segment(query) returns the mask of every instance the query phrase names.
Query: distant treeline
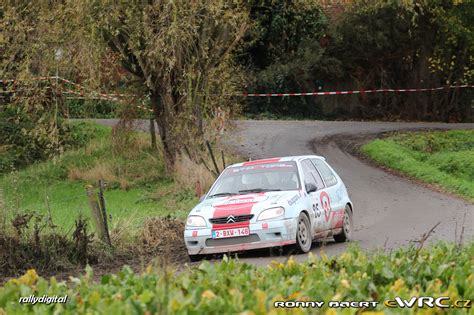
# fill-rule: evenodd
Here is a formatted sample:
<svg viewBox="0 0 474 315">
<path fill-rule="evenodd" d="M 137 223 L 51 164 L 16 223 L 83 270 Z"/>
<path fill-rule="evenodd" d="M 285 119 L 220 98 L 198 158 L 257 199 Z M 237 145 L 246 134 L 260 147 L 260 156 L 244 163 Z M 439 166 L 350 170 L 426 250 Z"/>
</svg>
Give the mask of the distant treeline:
<svg viewBox="0 0 474 315">
<path fill-rule="evenodd" d="M 263 1 L 252 1 L 251 16 L 257 25 L 247 37 L 246 46 L 240 60 L 251 74 L 247 90 L 252 93 L 351 90 L 386 88 L 422 88 L 474 83 L 474 1 L 446 1 L 440 0 L 424 1 L 355 0 L 350 4 L 337 5 L 337 1 L 329 1 L 330 5 L 322 5 L 312 1 Z M 324 96 L 246 98 L 244 112 L 253 115 L 264 113 L 305 117 L 342 119 L 353 118 L 366 119 L 472 121 L 474 114 L 474 91 L 470 89 L 448 89 L 440 91 L 411 93 L 394 93 Z"/>
</svg>

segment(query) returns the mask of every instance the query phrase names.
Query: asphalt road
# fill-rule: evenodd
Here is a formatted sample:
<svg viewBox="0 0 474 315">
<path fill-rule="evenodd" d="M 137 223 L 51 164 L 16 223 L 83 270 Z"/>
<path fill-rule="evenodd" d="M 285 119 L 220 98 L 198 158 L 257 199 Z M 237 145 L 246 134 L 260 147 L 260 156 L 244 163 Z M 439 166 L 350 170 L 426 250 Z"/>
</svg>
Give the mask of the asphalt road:
<svg viewBox="0 0 474 315">
<path fill-rule="evenodd" d="M 346 185 L 354 205 L 354 221 L 355 225 L 354 242 L 358 243 L 362 248 L 371 249 L 379 248 L 389 250 L 417 240 L 439 222 L 441 222 L 429 239 L 454 241 L 456 234 L 458 239 L 464 226 L 463 236 L 464 240 L 472 238 L 474 234 L 474 205 L 455 197 L 426 188 L 412 181 L 386 172 L 355 157 L 341 143 L 346 138 L 395 130 L 420 129 L 474 129 L 474 124 L 412 123 L 384 122 L 341 122 L 319 121 L 237 121 L 235 129 L 226 135 L 225 142 L 246 157 L 250 155 L 252 159 L 316 153 L 325 157 L 342 178 Z M 344 251 L 347 245 L 330 242 L 324 246 L 324 251 L 329 254 L 334 254 Z M 266 264 L 276 257 L 246 257 L 241 259 L 259 264 Z M 317 254 L 321 249 L 321 245 L 313 244 L 312 252 Z M 303 260 L 308 255 L 298 255 L 297 260 Z M 332 140 L 334 136 L 338 141 Z"/>
<path fill-rule="evenodd" d="M 353 156 L 343 143 L 345 139 L 351 139 L 355 137 L 364 138 L 368 135 L 397 130 L 442 129 L 474 129 L 474 124 L 412 123 L 386 122 L 341 122 L 319 121 L 257 121 L 247 120 L 234 122 L 235 126 L 231 131 L 226 132 L 223 138 L 224 143 L 242 155 L 253 159 L 306 154 L 316 154 L 324 156 L 342 178 L 346 185 L 354 205 L 354 221 L 355 227 L 354 242 L 366 249 L 382 249 L 387 250 L 408 244 L 419 239 L 440 221 L 440 223 L 428 240 L 444 240 L 453 241 L 460 238 L 462 228 L 464 241 L 474 236 L 474 205 L 459 198 L 435 191 L 418 184 L 411 180 L 391 174 Z M 267 264 L 273 260 L 283 260 L 287 257 L 270 256 L 265 250 L 240 256 L 241 261 L 263 265 Z M 317 255 L 323 246 L 325 253 L 330 255 L 339 253 L 345 250 L 349 243 L 339 244 L 330 241 L 324 245 L 315 243 L 311 251 Z M 137 128 L 148 131 L 147 122 L 141 122 Z M 109 125 L 115 124 L 115 120 L 99 120 L 98 122 Z M 308 254 L 294 256 L 298 260 L 304 260 Z"/>
</svg>

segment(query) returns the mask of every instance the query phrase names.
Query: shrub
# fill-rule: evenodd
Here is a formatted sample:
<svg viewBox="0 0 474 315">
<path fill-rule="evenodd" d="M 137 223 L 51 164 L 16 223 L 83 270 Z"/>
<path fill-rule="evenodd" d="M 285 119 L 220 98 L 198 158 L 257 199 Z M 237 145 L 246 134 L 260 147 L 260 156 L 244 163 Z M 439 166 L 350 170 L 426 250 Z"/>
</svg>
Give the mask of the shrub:
<svg viewBox="0 0 474 315">
<path fill-rule="evenodd" d="M 189 268 L 177 273 L 158 267 L 149 266 L 144 274 L 136 274 L 126 267 L 116 274 L 103 276 L 100 282 L 94 282 L 91 268 L 81 278 L 59 283 L 53 278 L 49 281 L 40 278 L 33 269 L 20 278 L 11 280 L 0 291 L 0 309 L 10 314 L 41 313 L 95 313 L 118 314 L 142 313 L 159 314 L 208 314 L 237 313 L 258 314 L 277 313 L 273 306 L 274 301 L 316 300 L 326 302 L 322 309 L 298 309 L 299 313 L 309 313 L 335 311 L 328 308 L 327 303 L 332 300 L 347 301 L 378 301 L 377 311 L 385 310 L 383 301 L 398 296 L 405 299 L 415 296 L 449 296 L 452 301 L 469 299 L 474 295 L 472 261 L 474 253 L 474 241 L 463 247 L 443 242 L 422 250 L 411 247 L 396 250 L 390 254 L 378 253 L 368 253 L 353 247 L 341 255 L 329 258 L 322 252 L 320 259 L 313 256 L 303 263 L 296 263 L 292 257 L 284 263 L 273 262 L 269 267 L 258 267 L 226 258 L 220 263 L 203 262 L 199 267 Z M 51 304 L 23 305 L 18 303 L 19 297 L 31 295 L 41 296 L 45 294 L 63 296 L 68 295 L 67 304 Z M 417 308 L 403 312 L 410 313 L 423 311 Z M 452 312 L 463 314 L 464 310 L 452 310 Z M 354 310 L 346 309 L 351 315 Z"/>
</svg>

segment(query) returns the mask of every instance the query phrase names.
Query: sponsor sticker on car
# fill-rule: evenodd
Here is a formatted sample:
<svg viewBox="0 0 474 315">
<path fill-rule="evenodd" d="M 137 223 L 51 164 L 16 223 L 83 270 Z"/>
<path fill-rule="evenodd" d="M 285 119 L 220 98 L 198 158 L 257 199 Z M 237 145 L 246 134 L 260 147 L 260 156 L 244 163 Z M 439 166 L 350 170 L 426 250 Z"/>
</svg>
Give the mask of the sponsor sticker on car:
<svg viewBox="0 0 474 315">
<path fill-rule="evenodd" d="M 243 227 L 241 228 L 226 229 L 220 230 L 213 230 L 212 233 L 212 237 L 213 239 L 226 238 L 242 236 L 246 236 L 250 234 L 249 229 L 248 227 Z"/>
</svg>

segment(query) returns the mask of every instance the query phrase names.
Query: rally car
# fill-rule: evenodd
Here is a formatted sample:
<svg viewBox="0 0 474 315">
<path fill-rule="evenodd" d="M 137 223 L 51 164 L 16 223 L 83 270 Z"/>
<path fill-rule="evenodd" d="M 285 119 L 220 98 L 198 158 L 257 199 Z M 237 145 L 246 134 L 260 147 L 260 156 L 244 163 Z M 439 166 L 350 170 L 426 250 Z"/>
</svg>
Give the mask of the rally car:
<svg viewBox="0 0 474 315">
<path fill-rule="evenodd" d="M 253 249 L 294 245 L 299 251 L 304 253 L 310 250 L 313 240 L 332 236 L 336 242 L 344 242 L 350 239 L 353 233 L 353 206 L 343 182 L 336 172 L 327 163 L 322 156 L 306 155 L 249 161 L 228 166 L 220 175 L 206 195 L 201 198 L 201 202 L 191 210 L 187 218 L 184 234 L 185 242 L 191 261 L 196 261 L 208 254 L 242 251 Z"/>
</svg>

